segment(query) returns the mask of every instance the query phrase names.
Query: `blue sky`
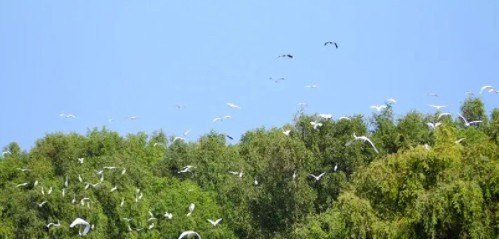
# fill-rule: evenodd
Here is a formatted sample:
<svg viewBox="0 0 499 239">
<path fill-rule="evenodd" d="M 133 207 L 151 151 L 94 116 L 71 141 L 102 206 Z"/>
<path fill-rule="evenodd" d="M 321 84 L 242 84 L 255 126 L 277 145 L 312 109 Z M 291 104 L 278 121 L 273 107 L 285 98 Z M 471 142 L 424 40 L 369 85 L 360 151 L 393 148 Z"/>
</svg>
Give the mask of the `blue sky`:
<svg viewBox="0 0 499 239">
<path fill-rule="evenodd" d="M 141 131 L 149 133 L 161 129 L 168 135 L 180 135 L 187 129 L 193 130 L 187 139 L 194 140 L 213 129 L 239 138 L 245 131 L 264 126 L 268 128 L 291 122 L 300 102 L 308 103 L 307 113 L 332 113 L 334 117 L 359 113 L 371 115 L 370 105 L 383 103 L 386 98 L 393 97 L 399 101 L 393 108 L 398 116 L 413 110 L 431 112 L 430 104 L 449 104 L 447 111 L 456 113 L 468 90 L 477 93 L 482 85 L 489 84 L 499 88 L 499 0 L 464 1 L 399 0 L 377 1 L 200 1 L 83 1 L 0 1 L 0 80 L 1 84 L 0 147 L 16 140 L 25 149 L 31 148 L 36 140 L 51 132 L 73 132 L 86 133 L 88 129 L 105 126 L 124 135 Z M 482 96 L 488 110 L 498 106 L 499 94 L 487 94 Z M 231 115 L 233 119 L 212 124 L 213 117 Z M 322 46 L 325 41 L 336 41 L 340 49 Z M 74 113 L 78 118 L 68 119 L 59 117 L 59 113 Z M 238 104 L 243 109 L 235 110 L 226 106 L 227 101 Z M 276 59 L 280 54 L 293 54 L 293 59 Z M 268 77 L 288 79 L 277 84 Z M 318 84 L 318 89 L 306 89 L 307 84 Z M 185 109 L 176 109 L 175 104 L 185 104 Z M 130 116 L 138 116 L 137 121 L 126 120 Z M 438 97 L 427 96 L 431 92 L 438 92 Z"/>
</svg>

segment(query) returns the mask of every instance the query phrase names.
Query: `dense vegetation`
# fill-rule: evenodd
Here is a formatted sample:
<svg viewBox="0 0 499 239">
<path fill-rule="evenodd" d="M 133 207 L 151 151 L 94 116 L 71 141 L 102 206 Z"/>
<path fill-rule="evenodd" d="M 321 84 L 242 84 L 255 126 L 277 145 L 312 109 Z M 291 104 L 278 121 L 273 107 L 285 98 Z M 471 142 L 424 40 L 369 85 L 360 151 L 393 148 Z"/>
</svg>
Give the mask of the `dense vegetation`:
<svg viewBox="0 0 499 239">
<path fill-rule="evenodd" d="M 105 129 L 89 131 L 87 135 L 54 133 L 41 138 L 29 152 L 23 152 L 15 142 L 7 146 L 0 162 L 0 238 L 70 238 L 78 235 L 78 229 L 68 226 L 78 216 L 95 225 L 86 238 L 176 238 L 183 230 L 195 230 L 205 238 L 497 238 L 499 234 L 499 109 L 494 109 L 489 120 L 481 100 L 469 97 L 461 106 L 461 115 L 470 120 L 483 120 L 478 126 L 467 126 L 457 117 L 442 116 L 438 120 L 439 112 L 429 115 L 413 112 L 394 120 L 391 106 L 367 119 L 358 115 L 348 120 L 325 120 L 316 115 L 298 115 L 294 123 L 278 128 L 253 130 L 245 133 L 237 144 L 229 144 L 224 134 L 212 132 L 193 142 L 175 141 L 160 131 L 151 136 L 141 133 L 124 137 Z M 369 136 L 379 150 L 377 154 L 368 143 L 358 141 L 350 142 L 353 134 Z M 215 228 L 206 219 L 224 218 Z M 191 172 L 177 173 L 186 165 L 194 166 Z M 186 216 L 190 203 L 197 205 L 191 216 Z M 426 123 L 438 121 L 443 123 L 433 130 Z M 62 226 L 46 228 L 47 223 L 59 221 Z M 310 121 L 322 122 L 323 126 L 313 129 Z M 317 174 L 327 173 L 317 182 L 310 174 Z M 102 183 L 100 171 L 106 166 L 116 166 L 118 169 L 104 169 Z M 170 220 L 164 216 L 165 212 L 173 213 Z M 242 172 L 242 176 L 234 175 L 228 171 Z M 291 130 L 288 137 L 282 130 Z M 79 201 L 86 196 L 90 201 Z M 36 205 L 44 201 L 48 202 L 42 206 Z M 17 186 L 27 181 L 27 186 Z M 123 218 L 134 218 L 130 222 Z"/>
</svg>

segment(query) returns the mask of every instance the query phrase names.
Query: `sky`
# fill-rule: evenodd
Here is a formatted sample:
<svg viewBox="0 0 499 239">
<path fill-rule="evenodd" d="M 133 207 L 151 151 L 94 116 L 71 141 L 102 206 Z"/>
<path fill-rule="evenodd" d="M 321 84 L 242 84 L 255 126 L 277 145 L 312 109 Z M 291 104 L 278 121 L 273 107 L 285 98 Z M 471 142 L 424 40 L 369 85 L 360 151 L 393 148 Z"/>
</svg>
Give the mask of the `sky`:
<svg viewBox="0 0 499 239">
<path fill-rule="evenodd" d="M 55 1 L 0 1 L 0 148 L 17 141 L 23 149 L 28 150 L 47 134 L 61 132 L 86 134 L 90 129 L 103 127 L 124 134 L 162 130 L 169 136 L 182 136 L 183 132 L 190 129 L 187 139 L 192 141 L 213 130 L 239 138 L 246 131 L 261 127 L 279 127 L 292 122 L 301 102 L 307 103 L 306 114 L 331 113 L 334 117 L 356 114 L 372 115 L 371 105 L 381 104 L 388 98 L 395 97 L 394 113 L 399 117 L 414 109 L 427 114 L 434 111 L 428 104 L 448 105 L 445 111 L 457 113 L 467 90 L 482 98 L 489 112 L 499 105 L 499 94 L 477 94 L 483 85 L 499 86 L 499 0 L 468 1 L 398 0 L 374 1 L 367 0 L 317 1 L 282 0 L 228 1 L 178 0 L 160 1 L 97 1 L 93 0 Z M 233 119 L 212 123 L 213 118 L 230 114 Z M 322 45 L 328 41 L 336 42 L 340 48 Z M 73 113 L 77 118 L 59 117 L 61 113 Z M 284 54 L 293 54 L 293 59 L 277 58 Z M 228 102 L 238 104 L 241 109 L 227 107 Z M 269 77 L 287 79 L 275 84 Z M 305 88 L 315 83 L 318 88 Z M 178 110 L 177 103 L 186 106 Z M 428 96 L 437 92 L 438 97 Z"/>
</svg>

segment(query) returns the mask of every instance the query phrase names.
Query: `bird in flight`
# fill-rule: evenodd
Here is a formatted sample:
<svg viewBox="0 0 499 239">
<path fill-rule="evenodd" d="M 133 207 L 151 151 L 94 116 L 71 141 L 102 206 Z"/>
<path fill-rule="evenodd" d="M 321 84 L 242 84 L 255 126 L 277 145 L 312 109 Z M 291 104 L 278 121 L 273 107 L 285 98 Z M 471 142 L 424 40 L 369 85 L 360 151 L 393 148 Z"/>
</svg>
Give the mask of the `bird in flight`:
<svg viewBox="0 0 499 239">
<path fill-rule="evenodd" d="M 178 239 L 189 238 L 196 236 L 199 239 L 201 239 L 201 237 L 198 232 L 192 231 L 186 231 L 182 232 L 179 236 Z"/>
<path fill-rule="evenodd" d="M 179 171 L 178 172 L 178 173 L 182 173 L 191 172 L 191 169 L 195 167 L 191 165 L 188 165 L 184 167 Z"/>
<path fill-rule="evenodd" d="M 225 115 L 227 116 L 220 117 L 216 117 L 211 121 L 213 122 L 222 121 L 227 119 L 231 119 L 233 117 L 229 115 Z"/>
<path fill-rule="evenodd" d="M 351 121 L 351 118 L 346 116 L 341 116 L 343 117 L 339 117 L 338 120 L 346 120 Z"/>
<path fill-rule="evenodd" d="M 323 44 L 325 46 L 331 45 L 334 45 L 337 50 L 338 48 L 338 44 L 336 42 L 328 41 Z"/>
<path fill-rule="evenodd" d="M 221 222 L 222 218 L 218 218 L 218 219 L 214 221 L 209 219 L 207 219 L 208 222 L 213 225 L 214 228 L 216 226 Z"/>
<path fill-rule="evenodd" d="M 69 113 L 68 114 L 64 113 L 60 113 L 59 116 L 65 118 L 76 118 L 76 115 Z"/>
<path fill-rule="evenodd" d="M 448 106 L 444 105 L 428 105 L 431 107 L 436 108 L 434 109 L 439 110 Z"/>
<path fill-rule="evenodd" d="M 280 55 L 276 58 L 285 58 L 292 59 L 293 57 L 293 55 L 289 54 L 284 54 Z"/>
<path fill-rule="evenodd" d="M 46 201 L 44 201 L 40 203 L 37 203 L 38 207 L 40 207 L 40 208 L 44 206 L 42 205 L 44 205 L 48 202 Z"/>
<path fill-rule="evenodd" d="M 241 107 L 233 103 L 229 103 L 231 102 L 225 104 L 227 105 L 231 108 L 236 109 L 241 109 Z"/>
<path fill-rule="evenodd" d="M 317 176 L 313 174 L 310 174 L 310 176 L 312 176 L 316 181 L 316 182 L 320 180 L 325 174 L 325 172 L 322 173 Z"/>
<path fill-rule="evenodd" d="M 287 136 L 289 136 L 291 131 L 292 130 L 284 130 L 283 133 L 284 134 Z"/>
<path fill-rule="evenodd" d="M 332 114 L 320 114 L 318 115 L 321 119 L 322 118 L 326 120 L 330 120 L 332 118 Z"/>
<path fill-rule="evenodd" d="M 319 122 L 317 122 L 311 121 L 310 123 L 313 127 L 314 130 L 317 130 L 317 128 L 322 126 L 323 124 Z"/>
<path fill-rule="evenodd" d="M 365 136 L 356 136 L 355 132 L 353 135 L 354 138 L 355 139 L 346 143 L 346 146 L 349 146 L 353 141 L 358 140 L 365 142 L 368 142 L 373 148 L 376 153 L 380 153 L 379 152 L 372 141 L 368 138 Z"/>
<path fill-rule="evenodd" d="M 287 80 L 286 79 L 282 77 L 277 79 L 275 79 L 271 77 L 268 79 L 275 82 L 275 83 L 279 83 L 281 81 Z"/>
<path fill-rule="evenodd" d="M 59 227 L 60 225 L 60 221 L 58 220 L 57 224 L 55 223 L 49 223 L 45 226 L 48 228 L 52 227 L 51 226 L 55 227 Z"/>
<path fill-rule="evenodd" d="M 91 226 L 90 225 L 88 222 L 80 218 L 76 218 L 70 225 L 70 228 L 72 228 L 76 226 L 84 226 L 84 228 L 82 232 L 80 229 L 79 234 L 79 235 L 84 236 L 89 232 Z"/>
<path fill-rule="evenodd" d="M 139 118 L 138 116 L 130 116 L 126 118 L 130 120 L 135 120 Z"/>
<path fill-rule="evenodd" d="M 442 124 L 439 122 L 435 123 L 429 122 L 427 124 L 430 128 L 434 130 L 439 126 Z"/>
<path fill-rule="evenodd" d="M 494 91 L 494 87 L 489 85 L 485 85 L 487 86 L 482 86 L 480 90 L 480 94 L 482 94 L 484 90 L 487 90 L 488 92 L 492 92 Z"/>
<path fill-rule="evenodd" d="M 393 98 L 390 98 L 385 101 L 389 104 L 394 104 L 398 102 Z"/>
<path fill-rule="evenodd" d="M 313 89 L 318 88 L 318 85 L 316 84 L 311 84 L 309 85 L 304 86 L 307 88 Z"/>
<path fill-rule="evenodd" d="M 370 106 L 371 109 L 375 109 L 378 113 L 379 112 L 384 109 L 388 107 L 387 105 L 374 105 Z"/>
<path fill-rule="evenodd" d="M 460 114 L 458 114 L 460 118 L 464 121 L 465 126 L 468 127 L 473 124 L 476 124 L 481 123 L 484 121 L 478 120 L 469 122 L 469 121 Z"/>
<path fill-rule="evenodd" d="M 443 112 L 444 113 L 440 113 L 437 118 L 437 120 L 440 120 L 442 117 L 447 116 L 451 116 L 451 113 Z"/>
</svg>

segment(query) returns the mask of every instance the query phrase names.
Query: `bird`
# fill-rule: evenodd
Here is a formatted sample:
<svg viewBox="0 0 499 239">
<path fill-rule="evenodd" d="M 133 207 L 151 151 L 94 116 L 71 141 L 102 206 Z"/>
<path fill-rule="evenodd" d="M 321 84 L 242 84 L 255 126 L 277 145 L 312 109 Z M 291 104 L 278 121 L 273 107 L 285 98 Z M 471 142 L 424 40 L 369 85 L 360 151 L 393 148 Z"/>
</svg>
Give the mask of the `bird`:
<svg viewBox="0 0 499 239">
<path fill-rule="evenodd" d="M 9 151 L 3 151 L 2 153 L 2 157 L 3 157 L 7 154 L 11 154 L 11 152 Z"/>
<path fill-rule="evenodd" d="M 211 121 L 213 122 L 222 121 L 227 119 L 231 119 L 233 117 L 229 115 L 225 115 L 227 116 L 217 117 L 216 117 Z"/>
<path fill-rule="evenodd" d="M 428 122 L 427 124 L 430 128 L 434 130 L 435 129 L 442 124 L 440 122 L 434 123 Z"/>
<path fill-rule="evenodd" d="M 258 185 L 258 182 L 256 177 L 254 177 L 254 185 Z"/>
<path fill-rule="evenodd" d="M 87 182 L 84 188 L 86 190 L 88 190 L 91 184 L 88 182 Z"/>
<path fill-rule="evenodd" d="M 44 201 L 40 203 L 37 203 L 38 207 L 40 207 L 40 208 L 44 206 L 42 205 L 44 205 L 48 202 L 46 201 Z"/>
<path fill-rule="evenodd" d="M 290 54 L 283 54 L 281 55 L 280 55 L 276 58 L 285 58 L 292 59 L 294 56 Z"/>
<path fill-rule="evenodd" d="M 241 107 L 233 103 L 227 103 L 225 104 L 231 108 L 236 109 L 241 109 Z"/>
<path fill-rule="evenodd" d="M 465 140 L 465 138 L 461 138 L 457 140 L 456 139 L 455 143 L 458 144 L 464 140 Z"/>
<path fill-rule="evenodd" d="M 72 204 L 75 204 L 76 202 L 75 192 L 72 200 Z"/>
<path fill-rule="evenodd" d="M 84 236 L 89 232 L 90 228 L 91 227 L 89 223 L 83 219 L 79 218 L 77 218 L 70 224 L 70 228 L 72 228 L 76 226 L 84 226 L 83 233 L 80 229 L 79 234 L 79 235 Z"/>
<path fill-rule="evenodd" d="M 80 163 L 81 164 L 85 163 L 84 162 L 84 158 L 78 158 L 78 160 Z"/>
<path fill-rule="evenodd" d="M 243 176 L 243 172 L 241 170 L 240 172 L 236 171 L 229 171 L 229 173 L 237 176 L 240 178 Z"/>
<path fill-rule="evenodd" d="M 55 227 L 59 227 L 60 225 L 60 221 L 58 220 L 57 224 L 55 223 L 49 223 L 45 226 L 48 228 L 52 227 L 51 226 Z"/>
<path fill-rule="evenodd" d="M 428 144 L 424 144 L 424 146 L 423 146 L 426 150 L 430 150 L 431 148 Z"/>
<path fill-rule="evenodd" d="M 337 119 L 339 120 L 346 120 L 351 121 L 351 118 L 346 116 L 342 116 Z"/>
<path fill-rule="evenodd" d="M 109 191 L 112 192 L 113 192 L 117 190 L 117 185 L 116 185 Z"/>
<path fill-rule="evenodd" d="M 150 230 L 154 228 L 155 224 L 153 222 L 152 224 L 148 226 L 148 230 Z"/>
<path fill-rule="evenodd" d="M 103 168 L 102 170 L 98 170 L 100 171 L 95 170 L 96 174 L 98 175 L 102 175 L 104 172 Z"/>
<path fill-rule="evenodd" d="M 200 234 L 194 231 L 192 231 L 188 230 L 190 231 L 185 231 L 180 234 L 178 238 L 178 239 L 189 238 L 196 236 L 199 239 L 201 239 L 201 236 L 199 235 Z"/>
<path fill-rule="evenodd" d="M 296 171 L 294 171 L 292 176 L 293 182 L 297 176 Z"/>
<path fill-rule="evenodd" d="M 444 105 L 428 105 L 431 107 L 436 108 L 434 109 L 439 110 L 448 106 Z"/>
<path fill-rule="evenodd" d="M 232 136 L 225 134 L 225 135 L 228 139 L 233 140 L 234 138 Z"/>
<path fill-rule="evenodd" d="M 431 93 L 428 93 L 428 95 L 434 97 L 438 97 L 438 94 L 433 92 L 429 92 Z"/>
<path fill-rule="evenodd" d="M 484 121 L 478 120 L 469 122 L 469 121 L 460 114 L 458 114 L 460 118 L 464 121 L 465 126 L 468 127 L 473 124 L 476 124 L 481 123 Z"/>
<path fill-rule="evenodd" d="M 120 207 L 123 207 L 125 202 L 124 199 L 124 198 L 123 196 L 120 204 Z"/>
<path fill-rule="evenodd" d="M 313 127 L 314 130 L 317 130 L 317 128 L 322 126 L 322 123 L 318 122 L 311 121 L 310 123 Z"/>
<path fill-rule="evenodd" d="M 32 171 L 30 169 L 24 168 L 18 168 L 16 169 L 22 172 Z"/>
<path fill-rule="evenodd" d="M 83 180 L 80 174 L 78 175 L 78 179 L 81 183 Z"/>
<path fill-rule="evenodd" d="M 218 219 L 214 221 L 209 219 L 207 219 L 208 222 L 213 225 L 214 228 L 216 226 L 221 222 L 222 218 L 218 218 Z"/>
<path fill-rule="evenodd" d="M 182 173 L 191 172 L 191 169 L 194 168 L 195 168 L 195 167 L 191 165 L 188 165 L 184 167 L 179 171 L 178 172 L 178 173 Z"/>
<path fill-rule="evenodd" d="M 185 140 L 185 138 L 177 136 L 176 137 L 175 136 L 172 142 L 172 143 L 178 140 L 186 141 Z"/>
<path fill-rule="evenodd" d="M 269 77 L 269 80 L 274 81 L 275 83 L 279 83 L 281 81 L 287 80 L 283 77 L 276 79 L 275 79 L 271 77 Z"/>
<path fill-rule="evenodd" d="M 68 114 L 64 113 L 60 113 L 59 116 L 65 118 L 76 118 L 76 115 L 75 115 L 71 113 L 66 113 Z"/>
<path fill-rule="evenodd" d="M 63 188 L 62 191 L 62 197 L 65 197 L 65 188 Z"/>
<path fill-rule="evenodd" d="M 444 113 L 440 113 L 437 118 L 437 120 L 440 120 L 442 117 L 447 116 L 451 116 L 452 114 L 451 113 L 443 112 Z"/>
<path fill-rule="evenodd" d="M 45 195 L 44 188 L 42 185 L 41 191 L 42 195 Z"/>
<path fill-rule="evenodd" d="M 289 136 L 291 131 L 292 130 L 284 130 L 283 133 L 284 135 Z"/>
<path fill-rule="evenodd" d="M 185 216 L 190 216 L 194 210 L 195 209 L 195 205 L 196 204 L 192 203 L 189 205 L 189 209 L 188 207 L 189 211 L 188 214 Z"/>
<path fill-rule="evenodd" d="M 319 114 L 318 116 L 323 119 L 328 120 L 332 118 L 332 114 L 328 114 L 322 113 L 323 114 Z"/>
<path fill-rule="evenodd" d="M 68 185 L 68 180 L 69 180 L 67 176 L 66 175 L 65 183 L 64 181 L 64 185 L 67 189 Z"/>
<path fill-rule="evenodd" d="M 490 90 L 494 91 L 494 87 L 489 85 L 484 85 L 486 86 L 482 86 L 480 90 L 480 94 L 482 94 L 484 90 L 486 90 L 490 92 L 489 90 Z"/>
<path fill-rule="evenodd" d="M 338 48 L 338 44 L 336 42 L 328 41 L 323 44 L 325 46 L 331 45 L 334 45 L 337 50 Z"/>
<path fill-rule="evenodd" d="M 126 118 L 130 120 L 135 120 L 139 118 L 138 116 L 130 116 Z"/>
<path fill-rule="evenodd" d="M 166 213 L 162 215 L 166 218 L 166 219 L 171 220 L 173 216 L 173 214 L 168 212 L 164 212 Z"/>
<path fill-rule="evenodd" d="M 325 172 L 321 173 L 321 174 L 317 176 L 313 174 L 310 174 L 310 176 L 311 176 L 317 181 L 319 181 L 325 174 Z"/>
<path fill-rule="evenodd" d="M 385 101 L 389 104 L 395 104 L 397 102 L 394 98 L 390 98 Z"/>
<path fill-rule="evenodd" d="M 80 202 L 80 203 L 83 207 L 85 203 L 85 201 L 90 201 L 90 198 L 86 197 L 85 197 L 81 199 Z"/>
<path fill-rule="evenodd" d="M 374 109 L 378 112 L 382 111 L 383 109 L 387 108 L 387 105 L 373 105 L 369 107 L 372 109 Z"/>
<path fill-rule="evenodd" d="M 54 188 L 50 187 L 47 193 L 47 195 L 50 195 L 52 193 L 53 189 Z"/>
<path fill-rule="evenodd" d="M 147 221 L 156 220 L 157 220 L 157 219 L 151 211 L 149 209 L 148 214 L 149 212 L 149 217 Z"/>
<path fill-rule="evenodd" d="M 337 162 L 334 167 L 334 172 L 336 172 L 338 167 L 338 166 Z"/>
<path fill-rule="evenodd" d="M 28 182 L 24 182 L 26 183 L 22 183 L 15 186 L 17 187 L 24 187 L 28 185 Z"/>
<path fill-rule="evenodd" d="M 189 130 L 184 131 L 183 135 L 186 136 L 189 134 L 190 134 L 191 130 L 192 129 L 187 129 Z"/>
<path fill-rule="evenodd" d="M 304 87 L 313 89 L 315 88 L 318 88 L 318 85 L 316 84 L 309 84 L 311 85 L 307 85 Z"/>
<path fill-rule="evenodd" d="M 35 180 L 34 185 L 33 183 L 33 187 L 36 187 L 38 184 L 39 183 L 38 180 Z"/>
<path fill-rule="evenodd" d="M 124 167 L 121 173 L 121 175 L 124 175 L 126 173 L 127 169 L 125 168 Z"/>
<path fill-rule="evenodd" d="M 365 136 L 356 136 L 355 132 L 353 135 L 354 139 L 354 141 L 357 140 L 363 141 L 364 142 L 368 142 L 373 148 L 376 153 L 380 153 L 379 152 L 372 141 L 370 139 Z M 347 142 L 346 146 L 348 146 L 352 141 L 348 141 L 350 142 Z"/>
<path fill-rule="evenodd" d="M 182 109 L 186 107 L 184 104 L 177 104 L 175 105 L 177 109 Z"/>
<path fill-rule="evenodd" d="M 118 167 L 114 166 L 106 166 L 104 167 L 103 168 L 103 169 L 112 170 L 116 169 Z"/>
</svg>

